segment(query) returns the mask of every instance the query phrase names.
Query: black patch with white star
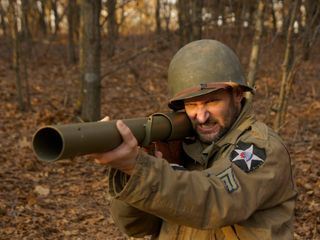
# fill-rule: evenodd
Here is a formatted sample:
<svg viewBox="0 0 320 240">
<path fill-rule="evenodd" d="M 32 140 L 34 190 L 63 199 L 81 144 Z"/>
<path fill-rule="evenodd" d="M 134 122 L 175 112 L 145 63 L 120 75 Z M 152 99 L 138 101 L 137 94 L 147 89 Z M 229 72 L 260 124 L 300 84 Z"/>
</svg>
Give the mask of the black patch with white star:
<svg viewBox="0 0 320 240">
<path fill-rule="evenodd" d="M 236 147 L 232 152 L 230 156 L 230 158 L 231 162 L 238 166 L 240 169 L 247 173 L 251 172 L 260 167 L 264 162 L 266 158 L 266 154 L 265 149 L 261 148 L 258 147 L 253 144 L 240 141 L 240 142 L 237 143 Z"/>
</svg>

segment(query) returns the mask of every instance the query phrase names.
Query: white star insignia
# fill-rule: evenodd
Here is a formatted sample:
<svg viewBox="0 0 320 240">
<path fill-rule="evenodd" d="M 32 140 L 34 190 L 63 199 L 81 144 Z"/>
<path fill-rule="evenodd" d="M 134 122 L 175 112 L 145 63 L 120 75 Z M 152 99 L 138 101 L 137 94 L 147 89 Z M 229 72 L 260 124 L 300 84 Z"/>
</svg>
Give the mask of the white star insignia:
<svg viewBox="0 0 320 240">
<path fill-rule="evenodd" d="M 237 149 L 235 149 L 235 153 L 236 152 L 239 154 L 233 160 L 232 158 L 232 162 L 239 161 L 244 161 L 246 164 L 249 170 L 251 170 L 251 166 L 252 160 L 254 160 L 263 162 L 265 161 L 253 153 L 253 145 L 250 146 L 250 147 L 245 150 Z"/>
</svg>

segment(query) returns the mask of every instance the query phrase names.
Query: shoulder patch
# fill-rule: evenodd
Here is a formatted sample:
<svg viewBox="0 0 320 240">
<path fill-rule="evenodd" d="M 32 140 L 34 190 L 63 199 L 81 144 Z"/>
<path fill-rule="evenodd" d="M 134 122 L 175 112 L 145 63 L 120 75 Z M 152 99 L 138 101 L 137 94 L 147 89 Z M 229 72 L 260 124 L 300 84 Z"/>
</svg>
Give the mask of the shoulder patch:
<svg viewBox="0 0 320 240">
<path fill-rule="evenodd" d="M 264 162 L 266 158 L 266 154 L 265 149 L 260 148 L 256 146 L 253 144 L 245 143 L 241 141 L 239 141 L 236 146 L 236 147 L 232 152 L 230 156 L 230 158 L 231 162 L 238 166 L 240 169 L 247 173 L 251 172 L 260 167 Z"/>
<path fill-rule="evenodd" d="M 224 184 L 227 191 L 231 193 L 232 192 L 238 189 L 238 185 L 237 183 L 231 167 L 230 167 L 225 170 L 217 175 L 217 176 Z"/>
</svg>

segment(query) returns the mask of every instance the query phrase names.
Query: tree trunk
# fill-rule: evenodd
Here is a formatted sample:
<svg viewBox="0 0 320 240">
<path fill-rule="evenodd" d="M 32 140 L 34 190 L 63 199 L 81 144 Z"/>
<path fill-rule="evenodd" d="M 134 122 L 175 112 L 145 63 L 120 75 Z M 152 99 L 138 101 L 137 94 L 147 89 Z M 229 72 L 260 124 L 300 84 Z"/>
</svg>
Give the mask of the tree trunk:
<svg viewBox="0 0 320 240">
<path fill-rule="evenodd" d="M 28 109 L 32 108 L 31 107 L 31 104 L 29 86 L 28 64 L 28 61 L 31 59 L 32 55 L 32 38 L 29 26 L 29 18 L 30 6 L 28 0 L 22 0 L 22 28 L 23 38 L 21 42 L 22 47 L 21 50 L 21 63 L 23 71 L 25 85 L 25 89 L 26 103 Z"/>
<path fill-rule="evenodd" d="M 28 0 L 22 0 L 22 25 L 24 40 L 27 41 L 31 40 L 31 35 L 30 31 L 28 18 L 29 10 L 29 4 Z"/>
<path fill-rule="evenodd" d="M 77 0 L 69 0 L 68 5 L 68 11 L 67 15 L 68 23 L 68 62 L 72 64 L 75 64 L 77 60 L 76 57 L 75 41 L 76 39 L 76 27 L 78 7 L 76 1 Z"/>
<path fill-rule="evenodd" d="M 276 132 L 279 132 L 285 120 L 286 110 L 287 103 L 290 92 L 287 90 L 291 89 L 288 86 L 293 76 L 292 72 L 295 59 L 294 57 L 293 34 L 293 27 L 296 15 L 297 10 L 299 5 L 300 0 L 295 0 L 293 4 L 289 15 L 290 19 L 287 31 L 286 43 L 286 47 L 284 60 L 282 66 L 282 77 L 277 110 L 274 122 L 274 128 Z M 289 78 L 290 75 L 290 80 Z"/>
<path fill-rule="evenodd" d="M 26 103 L 26 107 L 27 109 L 31 109 L 30 89 L 29 81 L 28 66 L 28 56 L 30 56 L 29 48 L 28 48 L 23 52 L 21 57 L 21 61 L 23 69 L 24 78 L 25 86 L 25 91 Z"/>
<path fill-rule="evenodd" d="M 23 111 L 25 110 L 25 104 L 23 98 L 23 94 L 21 78 L 21 74 L 20 63 L 21 59 L 20 42 L 17 25 L 17 17 L 16 10 L 17 6 L 16 1 L 10 1 L 9 4 L 9 14 L 8 14 L 11 33 L 12 43 L 12 49 L 13 53 L 12 58 L 13 64 L 13 68 L 15 71 L 16 81 L 17 95 L 17 99 L 20 110 Z"/>
<path fill-rule="evenodd" d="M 270 6 L 272 18 L 273 33 L 276 34 L 278 30 L 277 29 L 277 20 L 275 12 L 274 3 L 272 0 L 269 4 L 270 4 Z"/>
<path fill-rule="evenodd" d="M 45 10 L 46 0 L 42 0 L 40 1 L 41 5 L 41 9 L 37 10 L 39 11 L 39 22 L 40 28 L 44 36 L 47 36 L 47 30 L 46 17 Z"/>
<path fill-rule="evenodd" d="M 49 32 L 52 36 L 54 33 L 54 23 L 53 25 L 51 19 L 51 15 L 53 0 L 42 0 L 44 5 L 44 16 L 47 26 L 49 30 Z"/>
<path fill-rule="evenodd" d="M 189 42 L 190 42 L 192 32 L 191 15 L 190 13 L 191 9 L 190 0 L 178 0 L 177 5 L 178 3 L 178 16 L 179 28 L 180 42 L 180 46 L 182 46 Z"/>
<path fill-rule="evenodd" d="M 258 2 L 258 6 L 256 11 L 255 26 L 255 32 L 253 41 L 253 45 L 251 51 L 250 61 L 249 63 L 248 82 L 249 86 L 254 87 L 255 85 L 256 78 L 256 74 L 258 69 L 259 58 L 261 45 L 261 40 L 263 32 L 264 13 L 265 5 L 265 0 L 262 0 Z M 250 100 L 252 95 L 249 96 Z"/>
<path fill-rule="evenodd" d="M 6 38 L 7 34 L 7 28 L 5 20 L 6 16 L 6 12 L 4 10 L 2 6 L 2 4 L 0 4 L 0 22 L 3 34 Z"/>
<path fill-rule="evenodd" d="M 177 10 L 178 14 L 178 29 L 180 44 L 178 45 L 182 46 L 183 44 L 183 31 L 184 21 L 183 16 L 184 18 L 183 13 L 183 0 L 177 0 L 176 5 Z"/>
<path fill-rule="evenodd" d="M 246 5 L 246 1 L 242 0 L 235 2 L 235 11 L 234 9 L 235 15 L 235 27 L 236 25 L 238 35 L 241 34 L 243 23 L 244 17 L 245 19 Z"/>
<path fill-rule="evenodd" d="M 185 21 L 184 28 L 184 44 L 185 44 L 191 41 L 192 37 L 192 15 L 191 8 L 192 0 L 185 0 L 184 7 L 184 17 Z"/>
<path fill-rule="evenodd" d="M 155 16 L 156 28 L 156 34 L 159 36 L 161 33 L 162 32 L 161 25 L 160 11 L 161 7 L 161 0 L 156 0 Z"/>
<path fill-rule="evenodd" d="M 57 7 L 57 0 L 51 0 L 51 8 L 53 12 L 54 16 L 54 20 L 55 26 L 54 32 L 55 34 L 58 33 L 59 29 L 59 25 L 60 21 Z"/>
<path fill-rule="evenodd" d="M 283 2 L 283 6 L 280 12 L 281 12 L 281 16 L 282 26 L 280 30 L 281 36 L 286 37 L 287 32 L 288 34 L 288 30 L 290 23 L 291 16 L 290 15 L 290 4 L 294 3 L 293 2 L 293 0 L 291 1 L 285 1 Z M 289 9 L 287 15 L 286 13 L 286 9 Z"/>
<path fill-rule="evenodd" d="M 178 14 L 179 30 L 180 40 L 180 44 L 181 46 L 191 41 L 201 39 L 202 33 L 202 14 L 203 0 L 178 0 L 177 4 Z"/>
<path fill-rule="evenodd" d="M 99 19 L 101 7 L 101 1 L 81 0 L 80 3 L 81 14 L 80 15 L 80 37 L 81 41 L 80 52 L 82 80 L 82 87 L 81 116 L 84 121 L 97 121 L 100 117 L 100 47 L 100 30 Z"/>
<path fill-rule="evenodd" d="M 192 41 L 201 39 L 202 35 L 202 16 L 203 0 L 192 0 L 192 33 L 191 38 L 190 40 Z"/>
<path fill-rule="evenodd" d="M 241 12 L 240 10 L 236 11 L 238 12 L 236 15 L 236 19 L 237 37 L 238 38 L 236 50 L 239 55 L 243 55 L 241 54 L 242 46 L 242 42 L 244 35 L 244 30 L 245 32 L 244 25 L 244 20 L 248 20 L 246 18 L 247 9 L 247 5 L 246 1 L 242 1 L 241 4 L 238 5 L 238 8 L 241 8 Z"/>
<path fill-rule="evenodd" d="M 108 14 L 107 25 L 108 32 L 107 39 L 108 43 L 107 52 L 107 56 L 110 57 L 114 56 L 115 52 L 115 46 L 118 35 L 118 27 L 116 17 L 116 0 L 108 0 L 107 3 Z"/>
<path fill-rule="evenodd" d="M 164 17 L 165 23 L 166 37 L 168 40 L 169 42 L 170 36 L 170 25 L 171 17 L 172 7 L 172 3 L 167 0 L 164 3 Z"/>
<path fill-rule="evenodd" d="M 304 61 L 308 61 L 310 57 L 310 51 L 311 49 L 317 33 L 317 29 L 316 28 L 320 26 L 320 1 L 318 0 L 308 0 L 304 2 L 306 9 L 306 25 L 304 30 L 303 39 L 303 59 Z"/>
</svg>

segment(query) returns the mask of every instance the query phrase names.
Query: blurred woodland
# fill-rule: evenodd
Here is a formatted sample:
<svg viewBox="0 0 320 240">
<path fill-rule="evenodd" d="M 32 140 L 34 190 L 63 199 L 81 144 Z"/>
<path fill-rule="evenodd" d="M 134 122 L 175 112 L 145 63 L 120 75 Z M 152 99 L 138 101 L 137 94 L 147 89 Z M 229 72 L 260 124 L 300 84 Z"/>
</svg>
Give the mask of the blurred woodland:
<svg viewBox="0 0 320 240">
<path fill-rule="evenodd" d="M 31 148 L 32 135 L 37 128 L 45 125 L 97 120 L 108 114 L 113 119 L 140 117 L 159 111 L 167 111 L 167 69 L 171 58 L 180 47 L 193 40 L 207 38 L 216 39 L 230 46 L 238 54 L 246 72 L 250 85 L 256 87 L 256 95 L 252 98 L 257 118 L 265 122 L 281 134 L 290 150 L 295 171 L 295 177 L 299 194 L 296 207 L 295 240 L 320 239 L 320 92 L 319 88 L 320 64 L 320 0 L 272 0 L 268 1 L 238 0 L 98 0 L 0 0 L 0 222 L 0 239 L 129 239 L 118 230 L 110 216 L 107 176 L 107 168 L 95 164 L 91 159 L 84 157 L 47 164 L 36 160 Z"/>
</svg>

